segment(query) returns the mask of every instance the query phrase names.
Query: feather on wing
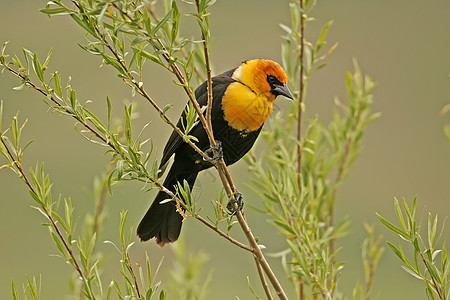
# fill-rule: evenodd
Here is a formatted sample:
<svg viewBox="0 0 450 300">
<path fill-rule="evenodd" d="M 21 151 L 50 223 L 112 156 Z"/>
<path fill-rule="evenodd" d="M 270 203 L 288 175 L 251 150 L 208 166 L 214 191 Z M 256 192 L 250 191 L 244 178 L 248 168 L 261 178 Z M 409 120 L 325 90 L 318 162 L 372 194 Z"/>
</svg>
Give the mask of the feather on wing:
<svg viewBox="0 0 450 300">
<path fill-rule="evenodd" d="M 221 100 L 229 84 L 235 81 L 231 77 L 236 68 L 234 68 L 212 78 L 213 82 L 213 101 L 212 116 L 216 115 L 221 108 Z M 184 141 L 182 137 L 175 131 L 173 131 L 168 140 L 165 146 L 159 168 L 160 171 L 159 176 L 163 174 L 168 165 L 170 159 L 178 150 Z M 195 91 L 195 96 L 200 106 L 205 108 L 203 111 L 204 116 L 206 113 L 206 109 L 208 98 L 207 91 L 207 83 L 205 80 Z M 182 114 L 176 126 L 183 131 L 182 122 L 186 120 L 186 108 Z M 195 132 L 199 130 L 204 130 L 202 125 L 199 121 L 191 130 L 189 133 L 195 136 Z M 198 145 L 202 148 L 204 145 Z"/>
</svg>

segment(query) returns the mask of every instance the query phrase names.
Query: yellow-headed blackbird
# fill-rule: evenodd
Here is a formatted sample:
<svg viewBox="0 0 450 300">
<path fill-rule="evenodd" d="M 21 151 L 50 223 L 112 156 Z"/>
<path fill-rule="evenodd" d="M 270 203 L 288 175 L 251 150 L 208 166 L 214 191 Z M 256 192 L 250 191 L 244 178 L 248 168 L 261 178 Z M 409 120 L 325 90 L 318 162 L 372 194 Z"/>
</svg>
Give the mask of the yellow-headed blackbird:
<svg viewBox="0 0 450 300">
<path fill-rule="evenodd" d="M 213 102 L 211 116 L 214 138 L 221 143 L 221 153 L 226 164 L 231 165 L 240 159 L 250 150 L 259 134 L 264 123 L 272 112 L 272 105 L 279 94 L 291 99 L 294 99 L 287 86 L 287 76 L 279 64 L 270 60 L 256 59 L 243 62 L 240 66 L 212 78 L 212 86 Z M 175 155 L 173 163 L 164 182 L 165 187 L 174 193 L 177 182 L 182 183 L 185 179 L 192 189 L 199 172 L 211 167 L 212 163 L 205 160 L 174 131 L 171 135 L 164 149 L 160 167 L 161 173 L 165 170 L 170 158 Z M 155 237 L 158 245 L 163 246 L 178 239 L 182 224 L 182 218 L 173 201 L 162 203 L 160 202 L 171 197 L 164 192 L 160 191 L 138 227 L 137 233 L 141 240 L 145 241 Z M 198 141 L 197 146 L 204 151 L 208 151 L 210 147 L 209 139 L 200 121 L 190 130 L 189 135 L 194 136 Z M 207 83 L 203 82 L 195 91 L 195 96 L 203 111 L 207 106 Z M 181 130 L 187 113 L 183 112 L 177 125 Z"/>
</svg>

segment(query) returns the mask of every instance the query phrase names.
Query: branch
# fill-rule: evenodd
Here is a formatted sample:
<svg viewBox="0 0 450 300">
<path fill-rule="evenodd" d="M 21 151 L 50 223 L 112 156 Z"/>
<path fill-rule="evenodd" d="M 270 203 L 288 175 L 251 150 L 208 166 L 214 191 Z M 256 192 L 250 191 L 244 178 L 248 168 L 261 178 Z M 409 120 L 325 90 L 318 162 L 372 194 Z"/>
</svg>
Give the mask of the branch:
<svg viewBox="0 0 450 300">
<path fill-rule="evenodd" d="M 25 81 L 27 85 L 28 85 L 49 99 L 60 109 L 74 118 L 80 123 L 89 131 L 92 133 L 113 150 L 116 154 L 120 155 L 122 159 L 126 160 L 130 165 L 133 162 L 128 157 L 121 155 L 121 151 L 118 150 L 114 144 L 110 142 L 97 131 L 84 121 L 68 111 L 67 109 L 52 96 L 48 94 L 42 89 L 38 87 L 32 82 L 23 75 L 12 69 L 8 65 L 1 63 L 7 70 L 14 74 L 18 77 Z M 244 244 L 234 239 L 228 235 L 200 216 L 196 214 L 194 217 L 211 229 L 218 233 L 218 234 L 231 242 L 241 248 L 250 252 L 253 252 L 253 248 L 251 248 Z M 183 207 L 184 209 L 189 210 L 189 209 L 175 194 L 165 187 L 156 179 L 152 177 L 147 174 L 145 174 L 146 179 L 155 184 L 158 189 L 166 193 L 179 205 Z"/>
<path fill-rule="evenodd" d="M 299 190 L 299 194 L 301 194 L 302 188 L 302 167 L 301 163 L 302 157 L 301 148 L 301 127 L 303 106 L 304 96 L 304 34 L 305 20 L 306 16 L 304 14 L 304 0 L 299 0 L 300 6 L 300 39 L 300 51 L 299 55 L 300 63 L 299 86 L 298 112 L 297 127 L 297 162 L 297 168 L 298 178 L 297 176 Z"/>
<path fill-rule="evenodd" d="M 193 148 L 203 157 L 209 159 L 209 157 L 190 140 L 185 138 L 185 134 L 166 116 L 164 112 L 149 95 L 144 88 L 142 83 L 135 80 L 131 72 L 123 59 L 110 43 L 95 22 L 91 22 L 94 36 L 110 51 L 124 73 L 120 72 L 128 79 L 124 81 L 135 88 L 158 112 L 163 120 L 167 123 Z M 184 89 L 195 109 L 204 129 L 207 134 L 211 146 L 216 146 L 210 120 L 210 111 L 209 112 L 209 123 L 203 114 L 197 101 L 186 79 L 181 72 L 177 65 L 169 55 L 167 50 L 161 40 L 154 37 L 149 38 L 155 39 L 162 49 L 162 55 L 171 71 L 176 76 L 178 81 Z M 287 298 L 282 288 L 267 262 L 244 217 L 239 210 L 236 214 L 238 220 L 251 246 L 256 259 L 260 264 L 281 299 L 287 299 Z M 218 171 L 226 192 L 229 198 L 235 197 L 237 191 L 223 157 L 220 161 L 214 164 Z M 83 120 L 76 119 L 79 121 L 91 132 L 110 147 L 132 166 L 134 165 L 130 158 L 126 156 L 113 144 Z M 211 73 L 209 65 L 208 47 L 204 43 L 204 47 L 208 77 L 208 100 L 209 110 L 211 111 L 212 99 L 212 88 Z M 161 190 L 169 194 L 179 205 L 184 203 L 177 197 L 161 184 L 157 179 L 145 174 L 146 177 Z M 76 1 L 71 2 L 77 7 L 82 18 L 90 22 L 89 18 L 84 11 Z M 132 22 L 134 21 L 127 13 L 122 11 L 116 3 L 112 1 L 111 5 L 118 10 Z M 38 90 L 44 95 L 48 97 L 47 93 L 31 84 L 29 85 Z M 64 111 L 66 110 L 50 95 L 51 100 L 57 104 Z M 14 73 L 26 81 L 26 79 L 15 72 Z M 199 2 L 197 0 L 197 8 Z"/>
<path fill-rule="evenodd" d="M 241 211 L 239 211 L 237 203 L 233 204 L 235 212 L 240 225 L 250 244 L 253 248 L 255 261 L 259 272 L 261 267 L 267 275 L 275 290 L 280 299 L 287 299 L 287 297 L 277 278 L 271 269 L 265 258 L 248 225 Z M 209 58 L 208 44 L 208 40 L 204 30 L 202 29 L 203 46 L 208 79 L 207 83 L 208 99 L 207 113 L 206 120 L 206 124 L 202 122 L 205 127 L 209 127 L 208 138 L 209 136 L 211 147 L 216 145 L 212 132 L 211 113 L 213 99 L 212 90 L 212 82 Z M 231 176 L 225 163 L 223 157 L 219 162 L 217 168 L 224 187 L 229 197 L 236 194 L 236 189 L 233 183 Z M 198 17 L 202 23 L 206 23 L 200 9 L 199 0 L 195 1 L 197 9 Z M 270 297 L 270 291 L 268 295 L 266 288 L 267 284 L 260 272 L 260 278 L 266 294 Z"/>
<path fill-rule="evenodd" d="M 265 278 L 264 275 L 261 265 L 257 259 L 255 255 L 254 257 L 255 261 L 257 267 L 258 273 L 260 277 L 262 284 L 264 290 L 266 294 L 268 300 L 273 300 L 269 287 Z"/>
<path fill-rule="evenodd" d="M 44 205 L 40 205 L 44 213 L 51 223 L 52 227 L 63 244 L 65 249 L 69 255 L 73 263 L 73 265 L 82 280 L 84 285 L 85 285 L 86 291 L 90 293 L 91 299 L 96 299 L 95 296 L 87 286 L 88 278 L 84 274 L 80 267 L 78 262 L 71 248 L 66 241 L 58 227 L 57 223 L 48 210 Z M 31 184 L 22 168 L 20 163 L 19 158 L 15 159 L 5 140 L 4 136 L 0 137 L 1 142 L 6 150 L 8 155 L 11 159 L 19 172 L 20 176 L 29 189 L 34 195 L 38 195 L 35 190 L 32 184 Z"/>
<path fill-rule="evenodd" d="M 205 219 L 199 215 L 197 215 L 197 214 L 193 216 L 205 225 L 217 233 L 224 238 L 228 240 L 232 243 L 245 250 L 252 253 L 254 252 L 254 249 L 234 239 L 230 236 L 217 228 L 217 227 L 213 225 Z"/>
<path fill-rule="evenodd" d="M 432 274 L 434 273 L 430 270 L 430 267 L 423 254 L 422 251 L 419 251 L 421 258 L 425 265 L 428 272 L 429 273 L 433 283 L 432 285 L 435 289 L 439 297 L 439 299 L 443 300 L 445 299 L 442 294 L 439 288 L 435 278 Z"/>
</svg>

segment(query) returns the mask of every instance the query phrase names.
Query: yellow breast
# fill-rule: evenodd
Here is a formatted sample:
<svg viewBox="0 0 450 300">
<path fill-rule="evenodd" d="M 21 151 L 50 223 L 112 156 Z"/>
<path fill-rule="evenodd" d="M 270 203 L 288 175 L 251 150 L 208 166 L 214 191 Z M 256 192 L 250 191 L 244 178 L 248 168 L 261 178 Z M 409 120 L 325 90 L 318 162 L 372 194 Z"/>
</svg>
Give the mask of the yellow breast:
<svg viewBox="0 0 450 300">
<path fill-rule="evenodd" d="M 237 130 L 251 132 L 249 131 L 254 131 L 260 128 L 270 115 L 272 111 L 272 104 L 276 97 L 270 93 L 257 94 L 248 87 L 242 83 L 234 82 L 227 89 L 222 100 L 222 107 L 224 114 L 224 118 L 230 126 Z"/>
</svg>

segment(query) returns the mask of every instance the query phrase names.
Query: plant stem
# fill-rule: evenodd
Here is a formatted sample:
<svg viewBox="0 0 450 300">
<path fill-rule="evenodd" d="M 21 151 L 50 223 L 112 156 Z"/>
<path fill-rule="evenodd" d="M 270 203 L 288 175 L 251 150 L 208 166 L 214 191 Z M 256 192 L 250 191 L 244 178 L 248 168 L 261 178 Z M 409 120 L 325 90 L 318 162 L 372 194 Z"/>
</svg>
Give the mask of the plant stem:
<svg viewBox="0 0 450 300">
<path fill-rule="evenodd" d="M 298 111 L 297 128 L 297 139 L 298 143 L 297 150 L 297 176 L 299 191 L 300 195 L 302 191 L 302 166 L 301 162 L 302 158 L 301 147 L 301 132 L 302 118 L 304 95 L 304 29 L 305 25 L 304 4 L 304 0 L 299 0 L 300 8 L 300 29 L 299 27 L 300 35 L 300 50 L 299 57 L 300 61 L 299 88 Z"/>
<path fill-rule="evenodd" d="M 280 299 L 288 299 L 278 280 L 268 264 L 245 219 L 241 211 L 237 211 L 238 207 L 235 202 L 234 208 L 237 212 L 236 213 L 237 219 L 253 250 L 255 260 L 258 270 L 261 267 L 267 275 L 276 292 Z M 208 41 L 203 31 L 202 30 L 203 47 L 206 65 L 207 77 L 208 104 L 205 123 L 200 119 L 207 131 L 211 146 L 215 146 L 216 144 L 213 135 L 211 120 L 211 113 L 213 97 L 212 92 L 212 82 L 209 58 Z M 234 197 L 237 192 L 228 169 L 222 157 L 219 162 L 215 165 L 223 184 L 229 198 Z M 199 14 L 200 21 L 204 23 L 204 20 L 199 7 L 199 0 L 195 0 L 198 15 Z M 261 281 L 264 288 L 266 284 L 264 276 L 260 276 Z M 200 116 L 204 116 L 201 112 Z"/>
<path fill-rule="evenodd" d="M 297 129 L 297 181 L 299 192 L 300 198 L 302 194 L 302 158 L 301 133 L 302 117 L 304 94 L 304 29 L 305 25 L 304 8 L 304 0 L 299 0 L 300 10 L 300 29 L 299 27 L 300 35 L 300 50 L 299 57 L 300 61 L 299 88 L 298 110 Z M 299 278 L 299 294 L 300 300 L 304 299 L 304 284 L 302 278 Z"/>
<path fill-rule="evenodd" d="M 81 269 L 77 260 L 71 248 L 63 236 L 55 220 L 50 213 L 47 208 L 41 205 L 43 211 L 51 223 L 53 229 L 63 244 L 65 249 L 69 255 L 74 267 L 82 280 L 85 287 L 86 291 L 93 300 L 96 300 L 95 296 L 90 289 L 87 284 L 88 280 Z M 9 156 L 14 163 L 13 163 L 17 168 L 20 174 L 20 176 L 29 189 L 33 194 L 38 195 L 30 182 L 27 177 L 21 166 L 21 162 L 15 159 L 11 151 L 8 146 L 5 142 L 4 136 L 1 136 L 0 139 Z"/>
<path fill-rule="evenodd" d="M 131 261 L 128 253 L 126 253 L 126 263 L 130 273 L 131 273 L 132 276 L 134 281 L 134 284 L 137 295 L 138 298 L 136 299 L 141 299 L 140 291 L 139 288 L 139 284 L 138 284 L 136 276 L 133 269 L 131 265 Z M 125 249 L 122 251 L 126 251 Z"/>
<path fill-rule="evenodd" d="M 265 279 L 263 271 L 261 266 L 259 262 L 256 257 L 257 256 L 254 256 L 255 262 L 257 267 L 258 273 L 262 282 L 263 288 L 264 290 L 268 300 L 273 300 L 269 287 Z"/>
<path fill-rule="evenodd" d="M 193 216 L 197 219 L 212 230 L 214 231 L 224 238 L 228 240 L 232 243 L 241 248 L 252 253 L 254 252 L 253 248 L 250 247 L 234 239 L 222 231 L 199 215 L 198 215 Z"/>
<path fill-rule="evenodd" d="M 425 258 L 422 252 L 423 251 L 419 251 L 421 257 L 427 269 L 428 273 L 429 273 L 432 280 L 433 284 L 432 284 L 436 291 L 438 295 L 441 300 L 445 300 L 444 299 L 443 295 L 442 295 L 437 283 L 435 279 Z"/>
</svg>

